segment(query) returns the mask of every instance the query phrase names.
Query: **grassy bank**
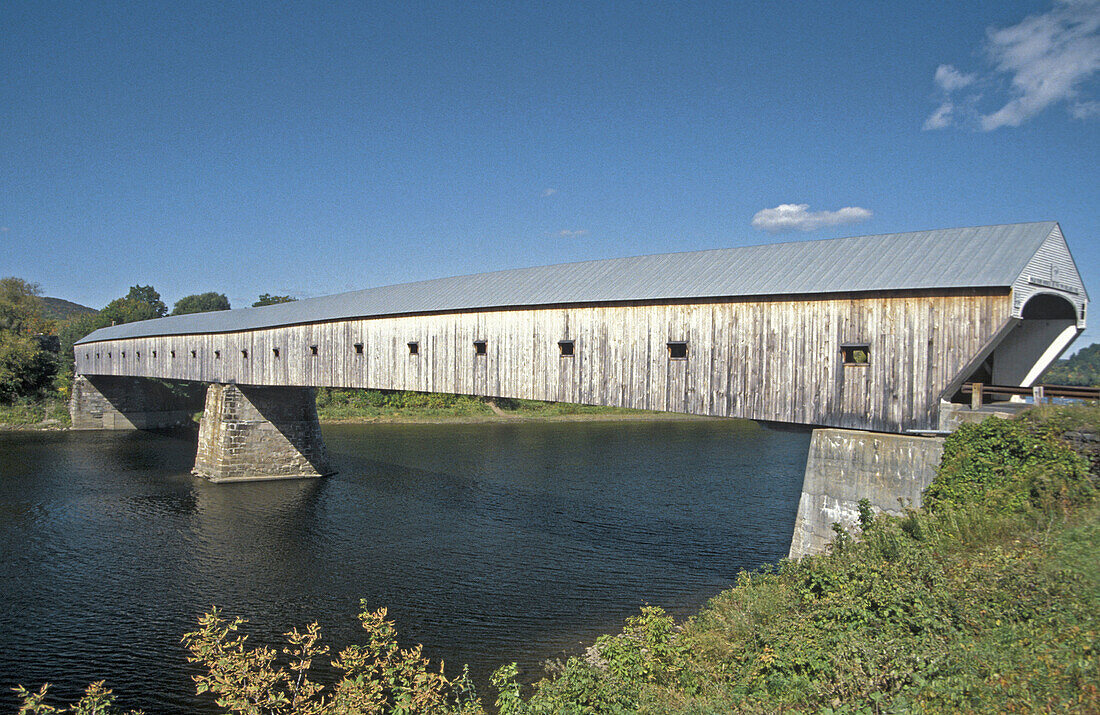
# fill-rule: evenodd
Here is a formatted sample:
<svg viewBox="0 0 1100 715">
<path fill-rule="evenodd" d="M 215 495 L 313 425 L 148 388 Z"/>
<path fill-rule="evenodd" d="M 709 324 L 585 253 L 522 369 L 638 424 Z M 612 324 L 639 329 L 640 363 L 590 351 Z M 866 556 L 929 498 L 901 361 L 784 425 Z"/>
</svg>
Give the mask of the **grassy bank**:
<svg viewBox="0 0 1100 715">
<path fill-rule="evenodd" d="M 474 422 L 518 420 L 596 419 L 690 419 L 690 416 L 620 408 L 499 398 L 491 398 L 437 393 L 321 388 L 317 390 L 318 416 L 322 422 Z"/>
<path fill-rule="evenodd" d="M 369 390 L 318 388 L 317 393 L 318 416 L 322 423 L 362 423 L 381 422 L 412 423 L 451 422 L 455 423 L 535 420 L 539 421 L 606 420 L 705 419 L 688 415 L 609 407 L 446 394 Z M 45 397 L 25 398 L 13 404 L 0 404 L 0 429 L 63 429 L 71 424 L 66 398 L 50 395 Z"/>
<path fill-rule="evenodd" d="M 830 553 L 740 575 L 736 584 L 686 622 L 676 623 L 658 607 L 646 607 L 618 634 L 601 637 L 585 655 L 552 667 L 549 676 L 531 688 L 516 683 L 514 665 L 502 667 L 493 678 L 497 692 L 479 699 L 464 676 L 444 675 L 415 649 L 401 649 L 385 611 L 362 610 L 365 644 L 328 654 L 314 627 L 289 633 L 287 650 L 256 648 L 242 639 L 243 623 L 210 613 L 185 640 L 193 661 L 202 668 L 198 692 L 214 692 L 224 710 L 243 713 L 482 712 L 490 702 L 505 715 L 544 713 L 809 713 L 1100 712 L 1100 501 L 1096 498 L 1100 465 L 1100 407 L 1034 409 L 1018 420 L 966 425 L 948 439 L 937 479 L 925 494 L 925 506 L 894 519 L 863 509 L 860 534 L 839 531 Z M 307 678 L 312 661 L 333 659 L 339 677 L 321 690 Z M 26 694 L 30 712 L 43 712 L 38 695 Z M 100 690 L 88 698 L 109 701 Z"/>
<path fill-rule="evenodd" d="M 993 419 L 979 426 L 965 426 L 949 438 L 938 477 L 926 494 L 925 507 L 900 518 L 875 517 L 867 509 L 860 538 L 841 532 L 831 553 L 740 576 L 737 586 L 721 594 L 686 624 L 676 625 L 658 609 L 643 609 L 620 636 L 601 638 L 591 658 L 572 658 L 557 675 L 538 684 L 532 698 L 504 702 L 506 713 L 591 712 L 694 713 L 739 712 L 913 713 L 918 712 L 1099 712 L 1100 700 L 1100 508 L 1096 500 L 1097 466 L 1077 454 L 1060 438 L 1068 434 L 1090 452 L 1093 443 L 1079 433 L 1100 434 L 1100 409 L 1090 408 L 1040 410 L 1012 423 Z"/>
<path fill-rule="evenodd" d="M 22 399 L 10 404 L 0 403 L 0 429 L 61 429 L 69 427 L 71 422 L 68 410 L 67 399 L 51 396 L 42 398 L 30 399 Z"/>
</svg>

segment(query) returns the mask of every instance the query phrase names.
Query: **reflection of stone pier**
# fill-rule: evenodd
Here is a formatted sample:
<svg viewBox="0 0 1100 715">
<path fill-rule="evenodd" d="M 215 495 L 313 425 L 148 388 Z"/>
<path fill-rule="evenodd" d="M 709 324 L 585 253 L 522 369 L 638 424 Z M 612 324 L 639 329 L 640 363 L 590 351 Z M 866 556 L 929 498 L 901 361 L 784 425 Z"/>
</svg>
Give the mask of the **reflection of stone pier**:
<svg viewBox="0 0 1100 715">
<path fill-rule="evenodd" d="M 198 449 L 193 473 L 215 482 L 318 477 L 332 473 L 320 430 L 313 388 L 239 386 L 214 383 L 208 387 L 205 410 L 200 427 Z"/>
<path fill-rule="evenodd" d="M 201 408 L 201 397 L 197 398 L 193 386 L 174 390 L 157 381 L 137 377 L 76 375 L 73 381 L 70 402 L 72 428 L 78 430 L 120 430 L 168 428 L 190 424 L 194 413 Z"/>
</svg>

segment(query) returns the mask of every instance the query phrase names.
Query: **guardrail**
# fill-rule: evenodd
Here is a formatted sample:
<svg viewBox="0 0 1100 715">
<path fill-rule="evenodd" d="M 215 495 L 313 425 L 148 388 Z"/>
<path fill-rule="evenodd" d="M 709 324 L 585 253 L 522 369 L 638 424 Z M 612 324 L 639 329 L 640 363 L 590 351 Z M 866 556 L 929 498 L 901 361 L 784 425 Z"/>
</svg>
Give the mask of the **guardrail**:
<svg viewBox="0 0 1100 715">
<path fill-rule="evenodd" d="M 987 385 L 980 383 L 968 383 L 963 385 L 961 393 L 971 395 L 971 409 L 977 409 L 982 407 L 984 396 L 989 394 L 1031 396 L 1037 405 L 1052 398 L 1060 397 L 1073 399 L 1094 400 L 1100 399 L 1100 388 L 1092 387 L 1049 385 L 1037 385 L 1030 387 Z"/>
</svg>

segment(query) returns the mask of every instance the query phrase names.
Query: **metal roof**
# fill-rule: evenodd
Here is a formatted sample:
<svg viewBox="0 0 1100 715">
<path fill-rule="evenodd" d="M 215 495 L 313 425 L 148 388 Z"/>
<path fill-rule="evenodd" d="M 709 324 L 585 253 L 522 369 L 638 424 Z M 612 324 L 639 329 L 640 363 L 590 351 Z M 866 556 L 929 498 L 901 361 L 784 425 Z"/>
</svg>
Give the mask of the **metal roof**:
<svg viewBox="0 0 1100 715">
<path fill-rule="evenodd" d="M 960 228 L 808 241 L 609 259 L 509 270 L 379 287 L 269 306 L 174 316 L 98 329 L 80 342 L 163 335 L 227 332 L 331 320 L 417 313 L 565 304 L 901 290 L 1010 287 L 1057 224 L 1050 222 Z"/>
</svg>

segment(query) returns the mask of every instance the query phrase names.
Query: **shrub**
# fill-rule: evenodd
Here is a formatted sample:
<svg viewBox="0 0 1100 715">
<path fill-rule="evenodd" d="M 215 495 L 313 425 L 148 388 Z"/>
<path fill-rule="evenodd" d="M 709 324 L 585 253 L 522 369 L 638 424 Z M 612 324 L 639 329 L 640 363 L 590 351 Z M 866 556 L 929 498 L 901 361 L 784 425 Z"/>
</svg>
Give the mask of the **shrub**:
<svg viewBox="0 0 1100 715">
<path fill-rule="evenodd" d="M 197 693 L 211 692 L 220 708 L 244 715 L 272 714 L 407 713 L 480 712 L 480 704 L 469 699 L 468 677 L 452 682 L 445 677 L 442 668 L 433 672 L 419 645 L 405 649 L 399 648 L 393 622 L 386 619 L 386 609 L 370 610 L 363 601 L 359 621 L 368 634 L 367 644 L 347 646 L 331 664 L 341 674 L 325 695 L 325 687 L 308 678 L 313 661 L 327 654 L 329 647 L 320 645 L 320 628 L 315 622 L 301 632 L 294 628 L 286 634 L 288 645 L 281 650 L 286 662 L 279 662 L 279 652 L 267 646 L 249 647 L 239 631 L 243 619 L 225 620 L 216 609 L 199 618 L 199 629 L 184 636 L 190 662 L 201 664 L 206 673 L 194 676 Z"/>
<path fill-rule="evenodd" d="M 981 504 L 989 505 L 1004 513 L 1017 512 L 1026 507 L 1045 509 L 1083 499 L 1093 492 L 1087 462 L 1066 444 L 1055 437 L 1052 430 L 1023 421 L 991 418 L 981 423 L 963 425 L 945 440 L 943 457 L 935 480 L 924 493 L 924 504 L 929 510 L 935 511 Z"/>
</svg>

